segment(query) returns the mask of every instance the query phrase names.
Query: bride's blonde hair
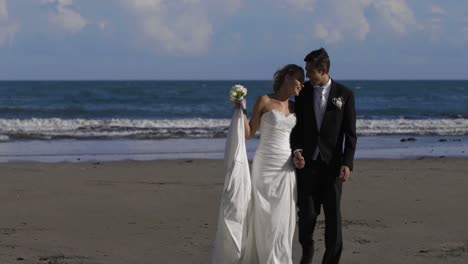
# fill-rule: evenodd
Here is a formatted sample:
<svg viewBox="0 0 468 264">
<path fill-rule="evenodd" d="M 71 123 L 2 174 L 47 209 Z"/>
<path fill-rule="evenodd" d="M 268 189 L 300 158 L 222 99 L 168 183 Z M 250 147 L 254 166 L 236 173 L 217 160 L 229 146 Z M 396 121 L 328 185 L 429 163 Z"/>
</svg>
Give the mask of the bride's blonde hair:
<svg viewBox="0 0 468 264">
<path fill-rule="evenodd" d="M 283 83 L 286 76 L 288 75 L 292 75 L 298 72 L 300 72 L 304 75 L 304 71 L 303 68 L 295 64 L 288 64 L 274 73 L 273 80 L 273 91 L 275 92 L 279 91 L 280 88 Z"/>
</svg>

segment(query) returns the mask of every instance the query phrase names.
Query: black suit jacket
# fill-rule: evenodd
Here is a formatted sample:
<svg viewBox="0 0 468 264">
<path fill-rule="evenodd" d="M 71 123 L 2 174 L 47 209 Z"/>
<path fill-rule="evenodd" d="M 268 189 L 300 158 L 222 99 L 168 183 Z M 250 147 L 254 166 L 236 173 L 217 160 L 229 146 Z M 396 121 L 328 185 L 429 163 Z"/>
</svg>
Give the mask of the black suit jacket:
<svg viewBox="0 0 468 264">
<path fill-rule="evenodd" d="M 314 89 L 310 82 L 306 82 L 299 95 L 295 99 L 295 110 L 297 118 L 297 122 L 291 134 L 290 140 L 292 151 L 299 149 L 303 149 L 303 155 L 306 160 L 311 160 L 317 146 L 318 146 L 322 159 L 329 165 L 337 165 L 335 166 L 347 165 L 352 171 L 357 139 L 356 132 L 356 119 L 355 102 L 353 92 L 348 88 L 332 80 L 325 113 L 323 119 L 320 130 L 317 127 L 314 108 Z M 341 96 L 343 103 L 341 109 L 333 103 L 333 98 L 340 98 Z"/>
</svg>

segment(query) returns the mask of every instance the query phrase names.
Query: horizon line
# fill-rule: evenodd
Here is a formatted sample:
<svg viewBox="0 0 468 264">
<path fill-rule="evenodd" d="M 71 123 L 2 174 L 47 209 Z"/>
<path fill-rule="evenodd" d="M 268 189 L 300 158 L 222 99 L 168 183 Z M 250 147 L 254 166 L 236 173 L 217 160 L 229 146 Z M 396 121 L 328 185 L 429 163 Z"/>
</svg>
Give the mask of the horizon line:
<svg viewBox="0 0 468 264">
<path fill-rule="evenodd" d="M 79 81 L 211 81 L 256 81 L 273 81 L 270 79 L 142 79 L 144 78 L 138 79 L 106 79 L 101 79 L 0 79 L 0 82 L 19 82 L 23 81 L 27 82 L 42 81 L 64 81 L 62 82 L 68 81 L 72 82 L 74 81 L 78 82 Z M 334 80 L 343 81 L 468 81 L 468 79 L 459 79 L 455 78 L 451 79 L 405 79 L 404 78 L 400 79 L 364 79 L 352 78 L 348 79 L 346 78 L 340 79 L 342 78 L 338 78 Z"/>
</svg>

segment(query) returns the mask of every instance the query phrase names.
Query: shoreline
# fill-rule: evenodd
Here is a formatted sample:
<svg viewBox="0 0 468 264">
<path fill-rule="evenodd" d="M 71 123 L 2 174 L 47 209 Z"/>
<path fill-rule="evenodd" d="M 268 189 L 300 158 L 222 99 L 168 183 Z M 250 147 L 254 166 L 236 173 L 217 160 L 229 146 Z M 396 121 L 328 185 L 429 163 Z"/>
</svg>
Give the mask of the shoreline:
<svg viewBox="0 0 468 264">
<path fill-rule="evenodd" d="M 106 164 L 131 163 L 136 162 L 134 163 L 155 162 L 192 162 L 196 161 L 205 162 L 223 162 L 223 159 L 213 158 L 196 158 L 184 157 L 182 158 L 161 159 L 139 160 L 132 159 L 112 160 L 89 160 L 67 161 L 48 162 L 31 160 L 19 160 L 4 162 L 0 162 L 0 166 L 3 164 L 24 164 L 28 165 L 33 164 L 54 164 L 58 165 L 63 164 L 85 164 L 100 165 L 106 163 Z M 370 157 L 362 158 L 356 158 L 354 162 L 359 161 L 365 162 L 372 161 L 379 161 L 383 162 L 388 161 L 405 161 L 434 160 L 439 160 L 443 159 L 454 160 L 467 160 L 468 163 L 468 157 L 464 156 L 408 156 L 410 157 L 380 158 L 368 158 Z M 248 158 L 249 163 L 253 163 L 253 159 Z"/>
<path fill-rule="evenodd" d="M 54 163 L 59 162 L 108 161 L 141 160 L 169 160 L 192 159 L 215 159 L 222 160 L 224 156 L 225 138 L 179 138 L 175 139 L 153 140 L 132 140 L 126 139 L 104 140 L 61 140 L 41 141 L 37 140 L 27 141 L 0 142 L 0 163 L 22 161 Z M 355 159 L 372 158 L 401 159 L 427 157 L 468 157 L 468 136 L 402 136 L 377 136 L 359 137 Z M 259 138 L 246 141 L 247 152 L 249 159 L 253 158 Z M 407 138 L 413 138 L 410 142 Z"/>
</svg>

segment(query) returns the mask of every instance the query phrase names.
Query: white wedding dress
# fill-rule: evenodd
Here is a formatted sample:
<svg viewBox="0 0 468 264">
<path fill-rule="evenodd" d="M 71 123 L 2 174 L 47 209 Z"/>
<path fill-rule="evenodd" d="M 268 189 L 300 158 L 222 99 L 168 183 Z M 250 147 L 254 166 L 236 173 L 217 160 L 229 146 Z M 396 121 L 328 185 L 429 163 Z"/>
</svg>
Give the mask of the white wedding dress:
<svg viewBox="0 0 468 264">
<path fill-rule="evenodd" d="M 241 246 L 230 250 L 235 251 L 241 248 L 240 258 L 236 259 L 224 254 L 226 257 L 216 253 L 221 241 L 219 241 L 220 224 L 218 221 L 218 235 L 215 244 L 215 257 L 212 263 L 253 264 L 292 264 L 292 245 L 294 232 L 296 224 L 296 179 L 292 160 L 289 140 L 291 132 L 296 122 L 296 117 L 292 114 L 287 116 L 276 110 L 263 113 L 259 129 L 260 133 L 260 140 L 253 161 L 251 173 L 251 199 L 249 199 L 248 211 L 243 222 Z M 225 246 L 223 252 L 228 252 Z M 220 237 L 230 237 L 225 235 Z M 240 207 L 245 208 L 245 205 Z"/>
<path fill-rule="evenodd" d="M 292 245 L 294 232 L 296 224 L 296 179 L 292 159 L 289 139 L 291 131 L 295 125 L 296 121 L 295 115 L 291 114 L 287 116 L 275 109 L 262 115 L 260 127 L 260 141 L 253 160 L 251 176 L 252 186 L 252 205 L 249 217 L 251 222 L 249 224 L 245 252 L 241 263 L 257 264 L 292 264 Z"/>
</svg>

